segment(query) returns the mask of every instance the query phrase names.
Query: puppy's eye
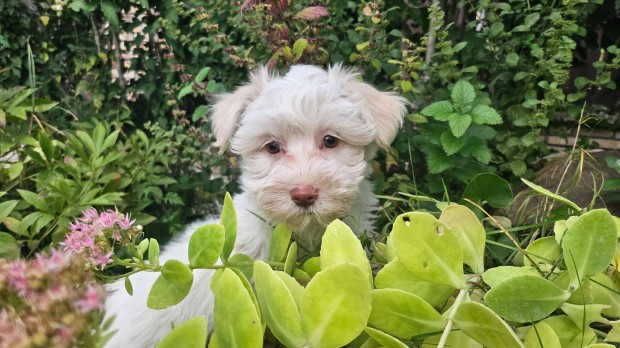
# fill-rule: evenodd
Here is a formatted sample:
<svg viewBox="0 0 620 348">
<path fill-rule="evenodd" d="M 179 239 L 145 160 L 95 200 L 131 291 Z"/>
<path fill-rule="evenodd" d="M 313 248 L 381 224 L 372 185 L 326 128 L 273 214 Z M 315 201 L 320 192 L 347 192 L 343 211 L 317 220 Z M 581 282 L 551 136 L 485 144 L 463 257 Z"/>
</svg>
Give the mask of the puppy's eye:
<svg viewBox="0 0 620 348">
<path fill-rule="evenodd" d="M 339 139 L 334 136 L 330 135 L 326 135 L 323 139 L 323 145 L 328 148 L 333 148 L 337 146 L 339 142 Z"/>
<path fill-rule="evenodd" d="M 271 154 L 276 154 L 280 152 L 281 151 L 281 147 L 279 143 L 276 141 L 272 141 L 268 143 L 263 147 Z"/>
</svg>

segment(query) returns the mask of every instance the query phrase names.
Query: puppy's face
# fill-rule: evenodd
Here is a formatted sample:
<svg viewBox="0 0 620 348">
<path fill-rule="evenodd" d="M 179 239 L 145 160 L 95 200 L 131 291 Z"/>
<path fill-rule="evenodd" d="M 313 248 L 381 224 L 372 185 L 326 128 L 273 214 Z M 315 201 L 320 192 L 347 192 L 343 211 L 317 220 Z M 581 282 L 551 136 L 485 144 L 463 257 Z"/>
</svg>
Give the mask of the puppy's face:
<svg viewBox="0 0 620 348">
<path fill-rule="evenodd" d="M 355 75 L 338 67 L 326 71 L 312 66 L 295 66 L 283 77 L 270 76 L 264 70 L 254 75 L 250 84 L 225 97 L 217 104 L 213 118 L 218 145 L 222 146 L 229 140 L 233 151 L 241 155 L 243 168 L 242 179 L 244 190 L 254 194 L 266 218 L 274 222 L 285 222 L 295 230 L 302 229 L 311 224 L 325 225 L 348 214 L 352 203 L 356 199 L 359 185 L 368 173 L 367 161 L 371 158 L 377 145 L 386 146 L 391 142 L 401 122 L 404 102 L 398 97 L 378 91 L 368 85 L 357 81 Z"/>
</svg>

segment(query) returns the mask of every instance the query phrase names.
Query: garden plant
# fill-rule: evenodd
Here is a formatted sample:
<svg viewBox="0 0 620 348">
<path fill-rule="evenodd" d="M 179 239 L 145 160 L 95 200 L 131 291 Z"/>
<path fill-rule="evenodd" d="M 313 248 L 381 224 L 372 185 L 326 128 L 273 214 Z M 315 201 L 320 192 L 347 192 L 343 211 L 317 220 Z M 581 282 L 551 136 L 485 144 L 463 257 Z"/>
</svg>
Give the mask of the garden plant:
<svg viewBox="0 0 620 348">
<path fill-rule="evenodd" d="M 620 2 L 611 0 L 506 1 L 292 0 L 161 0 L 5 0 L 0 2 L 0 347 L 97 347 L 112 335 L 102 317 L 103 283 L 124 278 L 127 292 L 133 291 L 126 275 L 137 272 L 161 272 L 147 300 L 152 309 L 168 308 L 181 301 L 191 286 L 195 269 L 214 269 L 215 321 L 208 325 L 205 317 L 196 317 L 176 327 L 159 346 L 216 347 L 616 347 L 620 345 L 620 219 L 612 214 L 620 196 L 618 176 L 584 178 L 592 183 L 592 204 L 579 206 L 555 189 L 534 184 L 540 164 L 552 151 L 542 136 L 566 136 L 565 128 L 579 130 L 571 148 L 560 149 L 582 163 L 598 145 L 587 136 L 594 130 L 618 131 L 618 90 L 620 59 Z M 382 151 L 373 164 L 372 178 L 381 201 L 375 230 L 356 236 L 338 219 L 327 226 L 319 254 L 300 252 L 288 226 L 274 226 L 268 261 L 233 253 L 236 213 L 227 192 L 237 192 L 238 158 L 213 148 L 209 113 L 216 94 L 231 90 L 259 65 L 283 70 L 295 63 L 326 65 L 340 63 L 357 68 L 366 81 L 407 98 L 411 104 L 402 129 L 389 151 Z M 174 260 L 159 264 L 159 249 L 188 222 L 208 214 L 222 215 L 219 222 L 196 229 L 189 246 L 189 264 Z M 514 214 L 524 203 L 511 193 L 519 189 L 544 203 L 518 220 Z M 620 174 L 618 152 L 607 155 L 603 165 Z M 583 165 L 561 177 L 581 177 Z"/>
</svg>

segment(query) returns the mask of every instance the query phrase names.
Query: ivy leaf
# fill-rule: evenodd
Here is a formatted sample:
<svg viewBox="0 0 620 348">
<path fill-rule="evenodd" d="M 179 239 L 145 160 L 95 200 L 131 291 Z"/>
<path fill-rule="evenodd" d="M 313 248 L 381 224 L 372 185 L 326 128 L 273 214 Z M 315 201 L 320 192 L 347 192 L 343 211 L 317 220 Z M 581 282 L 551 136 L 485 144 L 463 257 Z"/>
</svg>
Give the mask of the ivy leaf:
<svg viewBox="0 0 620 348">
<path fill-rule="evenodd" d="M 460 114 L 454 113 L 449 116 L 448 122 L 449 122 L 450 129 L 453 135 L 458 138 L 462 136 L 466 131 L 470 125 L 472 121 L 472 117 L 467 114 Z"/>
<path fill-rule="evenodd" d="M 465 105 L 470 103 L 474 101 L 475 97 L 475 90 L 473 86 L 468 82 L 464 80 L 459 80 L 455 85 L 452 90 L 451 94 L 451 98 L 454 103 L 460 105 Z"/>
<path fill-rule="evenodd" d="M 495 125 L 500 124 L 503 122 L 501 117 L 498 112 L 494 109 L 486 105 L 476 105 L 471 111 L 472 118 L 472 122 L 479 124 L 488 124 Z"/>
<path fill-rule="evenodd" d="M 458 152 L 462 148 L 464 147 L 468 140 L 468 138 L 464 137 L 456 138 L 451 132 L 447 131 L 442 134 L 440 138 L 443 149 L 447 155 L 452 155 Z"/>
<path fill-rule="evenodd" d="M 421 110 L 421 114 L 428 117 L 432 117 L 440 121 L 447 121 L 454 110 L 452 104 L 448 101 L 440 101 L 431 104 L 427 106 Z"/>
</svg>

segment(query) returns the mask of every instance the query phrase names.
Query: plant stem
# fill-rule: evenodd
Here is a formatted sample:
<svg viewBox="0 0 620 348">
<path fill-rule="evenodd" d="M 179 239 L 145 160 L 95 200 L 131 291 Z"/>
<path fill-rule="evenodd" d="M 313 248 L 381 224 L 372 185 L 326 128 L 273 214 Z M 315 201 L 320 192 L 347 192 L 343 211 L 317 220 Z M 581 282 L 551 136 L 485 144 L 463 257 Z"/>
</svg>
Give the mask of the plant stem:
<svg viewBox="0 0 620 348">
<path fill-rule="evenodd" d="M 452 328 L 453 323 L 453 319 L 459 306 L 464 300 L 465 296 L 468 292 L 469 288 L 465 288 L 460 290 L 459 294 L 456 299 L 450 310 L 449 316 L 448 317 L 448 321 L 437 346 L 437 348 L 442 348 L 444 347 Z"/>
</svg>

